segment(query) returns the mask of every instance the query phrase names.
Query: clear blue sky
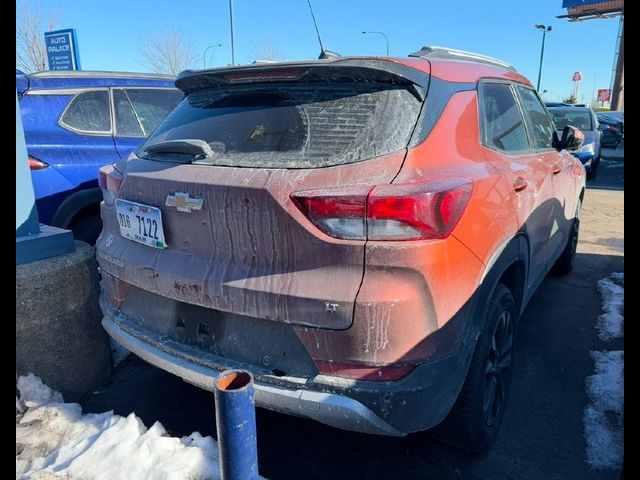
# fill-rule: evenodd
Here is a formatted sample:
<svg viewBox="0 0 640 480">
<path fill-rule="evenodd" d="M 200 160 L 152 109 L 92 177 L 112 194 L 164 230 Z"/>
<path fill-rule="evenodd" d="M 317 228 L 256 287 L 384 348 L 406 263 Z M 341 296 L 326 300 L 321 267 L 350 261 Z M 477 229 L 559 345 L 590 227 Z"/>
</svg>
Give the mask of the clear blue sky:
<svg viewBox="0 0 640 480">
<path fill-rule="evenodd" d="M 479 52 L 508 61 L 536 85 L 542 33 L 533 27 L 537 23 L 551 25 L 553 30 L 547 34 L 541 88 L 549 91 L 545 98 L 555 100 L 570 94 L 573 88 L 571 77 L 576 70 L 584 73 L 579 92 L 589 102 L 595 88 L 609 88 L 619 19 L 572 22 L 554 17 L 564 13 L 561 0 L 312 0 L 325 48 L 347 55 L 382 55 L 385 51 L 384 37 L 377 35 L 362 35 L 361 30 L 379 30 L 388 34 L 391 56 L 405 56 L 425 45 L 435 45 Z M 229 64 L 231 60 L 228 0 L 193 1 L 114 0 L 106 1 L 42 0 L 42 5 L 60 11 L 60 28 L 77 28 L 82 69 L 129 71 L 146 71 L 137 49 L 145 34 L 164 27 L 174 27 L 192 39 L 200 55 L 208 45 L 220 43 L 224 46 L 209 51 L 208 66 Z M 306 0 L 234 0 L 234 16 L 236 63 L 248 63 L 252 45 L 267 40 L 280 49 L 288 60 L 317 58 L 319 48 Z"/>
</svg>

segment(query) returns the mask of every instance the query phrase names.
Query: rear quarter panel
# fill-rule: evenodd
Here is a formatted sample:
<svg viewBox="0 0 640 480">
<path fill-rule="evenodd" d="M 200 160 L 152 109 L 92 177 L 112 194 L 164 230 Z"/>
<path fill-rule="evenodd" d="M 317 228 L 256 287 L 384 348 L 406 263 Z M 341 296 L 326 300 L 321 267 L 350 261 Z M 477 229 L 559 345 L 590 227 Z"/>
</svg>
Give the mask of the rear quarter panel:
<svg viewBox="0 0 640 480">
<path fill-rule="evenodd" d="M 425 141 L 409 151 L 402 168 L 394 183 L 461 175 L 474 181 L 474 187 L 469 205 L 451 236 L 442 240 L 402 242 L 367 241 L 365 255 L 366 268 L 362 286 L 356 301 L 354 322 L 351 328 L 342 332 L 317 331 L 297 329 L 314 359 L 336 360 L 373 365 L 415 363 L 444 356 L 457 350 L 463 337 L 464 325 L 450 326 L 449 322 L 469 303 L 482 280 L 495 252 L 500 251 L 517 232 L 517 222 L 514 212 L 504 206 L 511 192 L 504 180 L 486 159 L 479 141 L 478 114 L 475 90 L 455 94 Z"/>
</svg>

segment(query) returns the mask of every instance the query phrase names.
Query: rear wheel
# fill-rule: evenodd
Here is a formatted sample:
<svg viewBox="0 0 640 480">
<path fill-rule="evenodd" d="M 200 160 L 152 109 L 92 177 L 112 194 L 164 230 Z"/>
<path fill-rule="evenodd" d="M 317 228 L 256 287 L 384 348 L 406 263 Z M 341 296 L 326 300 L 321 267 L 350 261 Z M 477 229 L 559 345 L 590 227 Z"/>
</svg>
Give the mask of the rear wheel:
<svg viewBox="0 0 640 480">
<path fill-rule="evenodd" d="M 571 230 L 569 234 L 569 238 L 566 246 L 559 258 L 556 261 L 552 268 L 552 272 L 558 275 L 566 275 L 570 273 L 574 266 L 579 234 L 581 205 L 582 201 L 578 199 L 578 203 L 575 215 L 571 225 Z"/>
<path fill-rule="evenodd" d="M 504 284 L 497 284 L 490 301 L 484 312 L 485 329 L 479 337 L 463 387 L 451 411 L 443 423 L 434 430 L 435 436 L 446 442 L 471 451 L 480 451 L 486 449 L 494 440 L 504 416 L 506 401 L 512 378 L 512 365 L 516 315 L 515 301 L 509 289 Z"/>
</svg>

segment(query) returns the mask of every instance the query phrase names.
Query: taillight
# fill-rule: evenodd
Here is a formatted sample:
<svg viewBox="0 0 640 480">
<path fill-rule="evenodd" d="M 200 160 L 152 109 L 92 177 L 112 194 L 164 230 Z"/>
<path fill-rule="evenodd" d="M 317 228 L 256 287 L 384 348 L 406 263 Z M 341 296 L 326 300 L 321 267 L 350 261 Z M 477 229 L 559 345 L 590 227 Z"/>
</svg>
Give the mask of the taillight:
<svg viewBox="0 0 640 480">
<path fill-rule="evenodd" d="M 99 169 L 98 184 L 102 191 L 104 200 L 107 205 L 113 205 L 116 197 L 119 191 L 124 177 L 111 164 L 103 167 Z"/>
<path fill-rule="evenodd" d="M 617 127 L 610 125 L 609 124 L 608 129 L 614 132 L 618 132 L 619 131 Z"/>
<path fill-rule="evenodd" d="M 292 194 L 292 198 L 301 211 L 321 230 L 332 237 L 343 239 L 378 240 L 383 241 L 441 239 L 449 236 L 459 221 L 470 199 L 472 188 L 471 180 L 456 177 L 433 181 L 383 185 L 372 187 L 358 187 L 329 191 L 300 192 Z"/>
<path fill-rule="evenodd" d="M 44 162 L 41 161 L 30 155 L 28 155 L 28 161 L 30 170 L 41 170 L 47 168 L 49 165 Z"/>
<path fill-rule="evenodd" d="M 438 181 L 383 185 L 375 187 L 369 195 L 367 213 L 367 239 L 374 240 L 440 239 L 448 237 L 462 215 L 470 197 L 472 185 L 468 180 L 459 178 L 451 178 Z"/>
<path fill-rule="evenodd" d="M 365 223 L 366 201 L 371 186 L 344 189 L 309 191 L 295 193 L 291 195 L 292 200 L 311 222 L 322 231 L 333 237 L 343 239 L 362 239 L 366 237 Z"/>
</svg>

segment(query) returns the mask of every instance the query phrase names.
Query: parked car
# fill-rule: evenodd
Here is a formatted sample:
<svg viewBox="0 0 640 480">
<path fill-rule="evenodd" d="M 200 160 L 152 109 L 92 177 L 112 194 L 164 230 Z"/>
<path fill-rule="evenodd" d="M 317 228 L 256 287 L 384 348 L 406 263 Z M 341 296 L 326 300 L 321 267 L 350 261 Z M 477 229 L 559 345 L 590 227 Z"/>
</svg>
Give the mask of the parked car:
<svg viewBox="0 0 640 480">
<path fill-rule="evenodd" d="M 602 133 L 606 128 L 604 125 L 600 127 L 595 112 L 589 107 L 579 107 L 571 106 L 569 107 L 549 107 L 558 131 L 561 131 L 568 125 L 574 126 L 584 133 L 585 138 L 584 143 L 574 154 L 583 164 L 587 173 L 587 179 L 595 179 L 597 174 L 598 167 L 600 163 L 602 146 Z"/>
<path fill-rule="evenodd" d="M 16 81 L 39 219 L 43 223 L 72 230 L 76 239 L 94 244 L 101 229 L 99 206 L 102 196 L 98 186 L 98 171 L 100 167 L 123 158 L 140 143 L 179 102 L 184 94 L 174 86 L 175 77 L 166 75 L 108 72 L 70 71 L 50 71 L 28 75 L 16 70 Z"/>
<path fill-rule="evenodd" d="M 528 80 L 505 62 L 469 53 L 428 46 L 407 58 L 351 57 L 181 72 L 175 83 L 187 96 L 139 148 L 126 159 L 101 169 L 103 230 L 95 246 L 105 285 L 101 298 L 104 328 L 116 341 L 145 360 L 210 391 L 221 369 L 248 369 L 254 376 L 257 406 L 313 419 L 346 430 L 399 436 L 437 426 L 441 438 L 471 450 L 484 449 L 495 436 L 503 417 L 511 378 L 516 321 L 550 269 L 568 274 L 574 262 L 586 170 L 567 149 L 580 147 L 581 133 L 570 126 L 558 138 L 552 119 Z"/>
<path fill-rule="evenodd" d="M 624 112 L 620 111 L 604 111 L 602 112 L 597 112 L 596 114 L 600 125 L 606 126 L 606 129 L 603 129 L 602 144 L 605 147 L 609 147 L 614 148 L 624 140 Z"/>
</svg>

